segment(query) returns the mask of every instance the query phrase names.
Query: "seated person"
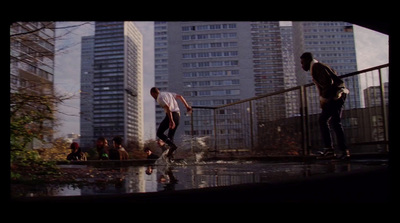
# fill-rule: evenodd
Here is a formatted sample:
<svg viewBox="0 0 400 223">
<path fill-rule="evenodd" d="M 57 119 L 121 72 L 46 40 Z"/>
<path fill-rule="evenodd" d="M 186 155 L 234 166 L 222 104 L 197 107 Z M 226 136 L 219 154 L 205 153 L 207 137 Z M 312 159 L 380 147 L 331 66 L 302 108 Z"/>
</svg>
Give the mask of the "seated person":
<svg viewBox="0 0 400 223">
<path fill-rule="evenodd" d="M 71 152 L 72 153 L 68 154 L 67 159 L 68 160 L 86 161 L 87 160 L 86 155 L 82 152 L 80 147 L 79 147 L 78 143 L 74 142 L 70 145 Z"/>
<path fill-rule="evenodd" d="M 122 146 L 122 137 L 117 136 L 113 138 L 113 142 L 114 148 L 110 150 L 109 151 L 109 159 L 112 160 L 126 160 L 129 158 L 129 154 L 128 153 Z"/>
<path fill-rule="evenodd" d="M 160 157 L 158 156 L 152 152 L 152 151 L 149 147 L 145 147 L 144 150 L 144 151 L 147 155 L 147 159 L 157 159 Z"/>
</svg>

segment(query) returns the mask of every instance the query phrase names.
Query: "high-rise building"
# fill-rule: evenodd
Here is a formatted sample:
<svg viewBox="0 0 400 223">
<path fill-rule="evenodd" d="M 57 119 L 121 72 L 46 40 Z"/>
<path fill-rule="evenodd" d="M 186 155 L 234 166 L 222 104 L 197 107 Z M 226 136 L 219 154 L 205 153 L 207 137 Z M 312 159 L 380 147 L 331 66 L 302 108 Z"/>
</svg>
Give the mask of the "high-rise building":
<svg viewBox="0 0 400 223">
<path fill-rule="evenodd" d="M 284 89 L 292 88 L 298 86 L 296 77 L 295 72 L 295 62 L 293 44 L 293 29 L 291 25 L 281 25 L 280 28 L 281 43 L 282 45 L 281 49 L 282 51 L 283 71 Z M 299 115 L 299 93 L 297 92 L 290 91 L 285 94 L 285 105 L 286 117 L 291 117 Z"/>
<path fill-rule="evenodd" d="M 46 96 L 54 97 L 54 71 L 55 37 L 55 22 L 15 22 L 10 25 L 10 93 L 19 92 L 24 93 L 29 95 Z M 53 129 L 54 125 L 53 121 L 46 120 L 39 124 L 43 131 L 42 140 L 49 142 L 52 141 L 53 135 L 54 134 Z M 32 145 L 33 149 L 36 145 Z"/>
<path fill-rule="evenodd" d="M 81 136 L 80 141 L 80 145 L 82 149 L 92 148 L 94 144 L 94 140 L 93 115 L 93 89 L 94 51 L 94 36 L 82 36 L 81 53 L 81 70 L 80 107 L 80 132 Z"/>
<path fill-rule="evenodd" d="M 226 22 L 220 21 L 211 22 L 155 22 L 155 84 L 160 90 L 175 92 L 183 95 L 191 105 L 211 107 L 227 104 L 252 97 L 284 89 L 284 81 L 282 63 L 282 57 L 279 22 L 240 22 L 230 21 Z M 181 125 L 177 130 L 175 140 L 179 141 L 181 135 L 191 135 L 189 117 L 182 116 Z M 165 116 L 165 112 L 156 105 L 156 128 Z M 262 114 L 268 114 L 267 120 L 273 116 L 284 116 L 286 112 L 267 112 L 263 110 Z M 233 123 L 241 120 L 217 120 L 218 123 Z M 206 134 L 211 134 L 213 130 L 211 125 L 209 129 L 201 129 Z M 226 132 L 236 131 L 227 125 Z M 228 114 L 235 111 L 220 111 Z M 281 106 L 281 99 L 276 98 Z M 259 110 L 268 108 L 255 108 Z"/>
<path fill-rule="evenodd" d="M 301 22 L 295 21 L 293 25 L 294 53 L 298 85 L 304 85 L 312 82 L 310 74 L 302 70 L 300 62 L 300 57 L 303 52 L 311 52 L 317 60 L 330 66 L 340 75 L 346 74 L 357 71 L 357 65 L 353 27 L 351 23 L 336 21 L 323 21 Z M 345 104 L 345 109 L 357 108 L 361 107 L 361 90 L 358 75 L 357 77 L 347 78 L 345 79 L 345 83 L 351 91 L 349 96 Z M 316 113 L 320 112 L 319 104 L 319 100 L 309 100 L 309 102 L 313 102 L 317 104 L 308 106 L 311 110 L 310 113 Z M 319 97 L 314 87 L 313 91 L 308 93 L 310 97 Z"/>
<path fill-rule="evenodd" d="M 120 21 L 110 22 L 95 22 L 95 35 L 90 37 L 82 37 L 82 44 L 81 87 L 81 144 L 82 148 L 91 148 L 95 146 L 95 141 L 98 137 L 103 136 L 110 140 L 115 136 L 122 136 L 124 140 L 124 146 L 137 148 L 142 146 L 143 142 L 143 98 L 142 92 L 143 78 L 143 62 L 142 35 L 132 22 Z"/>
<path fill-rule="evenodd" d="M 170 23 L 161 21 L 159 22 L 154 22 L 154 42 L 155 40 L 154 49 L 154 53 L 155 63 L 154 67 L 155 71 L 155 85 L 162 91 L 169 91 L 168 86 L 169 82 L 168 69 L 168 24 Z M 165 114 L 163 109 L 159 107 L 157 103 L 155 103 L 156 120 L 156 127 L 158 127 L 161 122 L 164 118 Z"/>
<path fill-rule="evenodd" d="M 364 95 L 364 99 L 365 107 L 368 108 L 368 107 L 381 106 L 382 104 L 382 99 L 381 90 L 382 90 L 380 86 L 372 86 L 363 90 Z M 386 106 L 387 105 L 389 104 L 389 82 L 385 82 L 384 85 L 384 94 L 383 98 Z"/>
<path fill-rule="evenodd" d="M 252 58 L 253 66 L 253 72 L 248 73 L 249 77 L 254 76 L 254 81 L 253 85 L 248 85 L 245 87 L 254 86 L 255 92 L 254 96 L 258 96 L 275 92 L 285 88 L 282 43 L 280 26 L 279 25 L 279 21 L 266 21 L 262 22 L 251 22 L 251 37 L 252 41 L 250 46 L 253 51 L 248 55 Z M 268 102 L 264 101 L 260 103 L 256 103 L 256 117 L 259 122 L 267 122 L 281 118 L 285 118 L 286 114 L 285 109 L 285 103 L 281 102 L 285 100 L 285 95 L 278 95 L 269 98 Z"/>
<path fill-rule="evenodd" d="M 52 93 L 54 81 L 54 64 L 55 42 L 55 34 L 54 30 L 55 26 L 55 22 L 15 22 L 10 27 L 10 84 L 11 90 L 16 91 L 23 89 L 39 92 L 47 92 Z"/>
</svg>

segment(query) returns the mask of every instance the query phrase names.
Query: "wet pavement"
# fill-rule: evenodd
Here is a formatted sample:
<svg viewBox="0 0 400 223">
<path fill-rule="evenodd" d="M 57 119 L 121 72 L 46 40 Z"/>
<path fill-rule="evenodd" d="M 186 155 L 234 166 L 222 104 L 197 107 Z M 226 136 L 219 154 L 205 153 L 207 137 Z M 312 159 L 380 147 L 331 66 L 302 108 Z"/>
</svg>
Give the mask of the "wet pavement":
<svg viewBox="0 0 400 223">
<path fill-rule="evenodd" d="M 61 202 L 70 201 L 93 201 L 93 200 L 110 202 L 114 201 L 137 202 L 159 202 L 168 201 L 172 197 L 175 202 L 260 202 L 301 201 L 309 199 L 329 199 L 331 195 L 320 195 L 321 191 L 327 190 L 348 193 L 352 190 L 358 191 L 359 195 L 355 199 L 353 194 L 353 201 L 369 201 L 359 193 L 363 191 L 370 197 L 370 201 L 384 202 L 388 200 L 389 194 L 389 168 L 387 159 L 358 159 L 349 161 L 323 160 L 282 162 L 278 161 L 224 160 L 190 163 L 182 161 L 167 165 L 151 164 L 145 164 L 116 167 L 63 164 L 59 167 L 69 171 L 85 171 L 87 176 L 83 185 L 37 185 L 23 192 L 24 196 L 16 198 L 16 201 L 57 201 Z M 336 196 L 331 198 L 339 200 L 340 196 Z M 312 193 L 311 188 L 317 189 Z M 293 194 L 290 198 L 287 194 Z M 358 181 L 353 181 L 359 177 Z M 180 201 L 176 196 L 180 197 Z"/>
</svg>

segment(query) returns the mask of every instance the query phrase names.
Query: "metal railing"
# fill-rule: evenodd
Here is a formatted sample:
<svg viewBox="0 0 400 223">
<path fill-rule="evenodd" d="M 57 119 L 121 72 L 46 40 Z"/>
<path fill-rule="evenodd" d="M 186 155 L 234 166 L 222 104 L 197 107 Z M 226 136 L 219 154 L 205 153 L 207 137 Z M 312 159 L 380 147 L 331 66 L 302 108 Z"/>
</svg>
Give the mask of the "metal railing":
<svg viewBox="0 0 400 223">
<path fill-rule="evenodd" d="M 274 155 L 310 155 L 315 150 L 323 147 L 320 135 L 318 119 L 320 111 L 319 100 L 314 83 L 295 87 L 217 107 L 192 106 L 194 110 L 190 122 L 192 139 L 202 138 L 209 150 L 219 154 L 227 153 L 231 154 Z M 388 117 L 389 93 L 388 89 L 389 81 L 389 64 L 382 65 L 340 76 L 345 82 L 350 92 L 346 100 L 342 116 L 342 121 L 348 146 L 352 153 L 385 153 L 389 151 Z"/>
</svg>

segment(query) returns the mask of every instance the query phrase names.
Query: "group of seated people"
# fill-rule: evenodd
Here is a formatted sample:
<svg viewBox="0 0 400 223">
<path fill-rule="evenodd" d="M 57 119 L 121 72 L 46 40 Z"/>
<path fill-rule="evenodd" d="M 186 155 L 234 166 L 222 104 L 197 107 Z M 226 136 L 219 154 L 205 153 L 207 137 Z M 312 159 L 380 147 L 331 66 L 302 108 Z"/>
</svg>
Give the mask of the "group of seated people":
<svg viewBox="0 0 400 223">
<path fill-rule="evenodd" d="M 101 160 L 125 160 L 129 159 L 129 155 L 122 145 L 122 137 L 118 136 L 117 136 L 113 138 L 113 146 L 110 150 L 107 139 L 104 137 L 99 137 L 97 141 L 96 146 L 100 161 Z"/>
<path fill-rule="evenodd" d="M 113 147 L 109 149 L 108 140 L 104 137 L 100 137 L 97 139 L 96 146 L 97 151 L 99 160 L 125 160 L 129 159 L 129 154 L 122 145 L 122 137 L 117 136 L 113 138 Z M 67 160 L 71 160 L 86 161 L 87 159 L 86 155 L 82 152 L 80 147 L 79 147 L 78 143 L 74 142 L 70 145 L 71 153 L 67 155 Z M 160 157 L 154 153 L 149 147 L 144 147 L 144 151 L 147 155 L 147 159 L 157 159 Z M 165 143 L 162 142 L 162 140 L 158 140 L 158 145 L 165 151 Z"/>
</svg>

